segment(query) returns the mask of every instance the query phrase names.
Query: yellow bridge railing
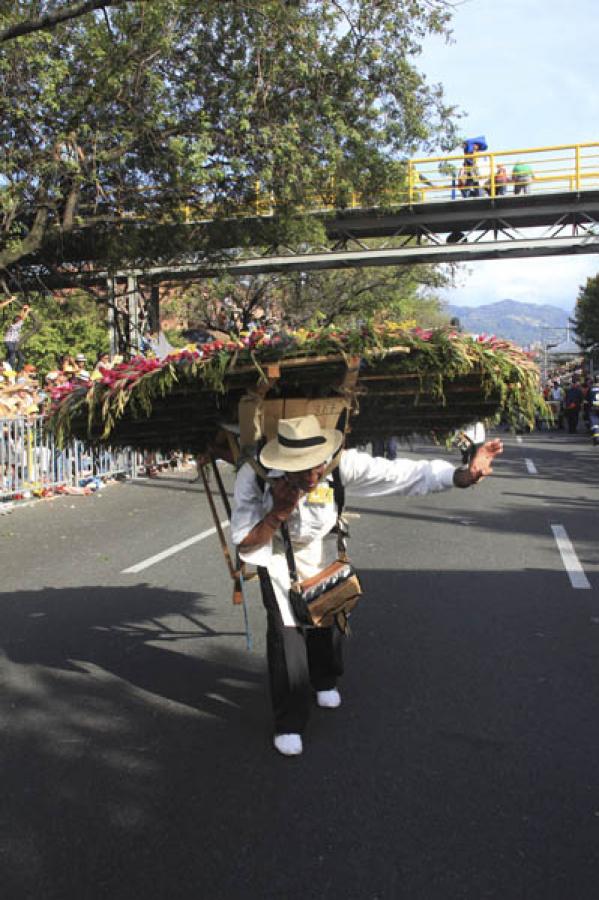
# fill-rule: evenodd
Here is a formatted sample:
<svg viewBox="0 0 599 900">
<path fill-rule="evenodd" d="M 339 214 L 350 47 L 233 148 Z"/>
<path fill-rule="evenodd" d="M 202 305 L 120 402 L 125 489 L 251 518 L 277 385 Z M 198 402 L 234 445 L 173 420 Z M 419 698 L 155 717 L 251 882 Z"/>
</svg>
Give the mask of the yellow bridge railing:
<svg viewBox="0 0 599 900">
<path fill-rule="evenodd" d="M 432 157 L 410 159 L 405 162 L 405 176 L 399 178 L 397 186 L 380 191 L 375 195 L 341 190 L 333 178 L 322 191 L 306 198 L 302 208 L 304 212 L 332 211 L 355 208 L 381 208 L 484 197 L 494 198 L 511 194 L 520 195 L 557 193 L 599 189 L 599 141 L 523 149 L 479 152 L 470 154 L 461 153 Z M 254 190 L 245 202 L 226 209 L 226 216 L 271 216 L 277 213 L 277 203 L 274 197 L 262 190 L 260 183 L 256 182 Z M 185 221 L 212 218 L 223 213 L 223 205 L 214 205 L 207 198 L 206 202 L 190 202 L 180 207 Z"/>
<path fill-rule="evenodd" d="M 501 196 L 557 193 L 599 189 L 599 141 L 512 150 L 488 151 L 467 154 L 461 153 L 432 157 L 409 159 L 406 164 L 406 178 L 397 188 L 384 190 L 374 198 L 355 192 L 345 196 L 340 203 L 333 181 L 329 190 L 307 199 L 303 210 L 311 211 L 421 204 L 433 201 L 459 200 L 480 197 L 496 198 Z M 254 202 L 238 211 L 242 214 L 273 215 L 276 211 L 276 202 L 257 187 Z"/>
<path fill-rule="evenodd" d="M 541 194 L 599 189 L 599 141 L 504 151 L 491 151 L 414 159 L 408 162 L 408 203 L 413 204 L 434 200 L 463 199 L 479 196 L 492 198 L 508 194 Z"/>
</svg>

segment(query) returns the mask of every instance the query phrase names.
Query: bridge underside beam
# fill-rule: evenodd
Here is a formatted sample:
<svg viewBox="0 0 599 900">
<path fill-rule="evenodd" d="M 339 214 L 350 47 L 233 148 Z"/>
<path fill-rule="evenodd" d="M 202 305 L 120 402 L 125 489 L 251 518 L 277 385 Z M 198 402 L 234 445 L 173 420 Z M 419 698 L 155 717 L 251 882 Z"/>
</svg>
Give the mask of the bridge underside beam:
<svg viewBox="0 0 599 900">
<path fill-rule="evenodd" d="M 327 237 L 319 246 L 288 246 L 278 236 L 276 219 L 265 217 L 224 222 L 152 225 L 139 222 L 124 226 L 111 237 L 93 232 L 70 236 L 71 245 L 46 249 L 46 253 L 26 261 L 33 284 L 42 281 L 50 289 L 101 282 L 112 275 L 123 279 L 133 272 L 150 281 L 212 277 L 228 272 L 241 276 L 251 274 L 455 262 L 599 252 L 599 191 L 554 195 L 525 195 L 461 200 L 392 209 L 366 209 L 338 210 L 334 215 L 316 212 L 309 215 L 322 215 Z M 121 239 L 131 262 L 125 262 L 122 253 L 110 253 L 110 246 Z M 544 233 L 531 235 L 530 228 Z M 375 238 L 378 246 L 370 245 Z"/>
<path fill-rule="evenodd" d="M 326 270 L 349 268 L 459 262 L 475 260 L 512 259 L 531 257 L 599 253 L 599 236 L 588 235 L 583 236 L 496 241 L 423 246 L 408 246 L 390 249 L 309 253 L 301 255 L 271 256 L 231 260 L 218 266 L 202 263 L 156 267 L 113 273 L 117 278 L 135 274 L 149 280 L 174 280 L 192 277 L 214 277 L 226 272 L 240 276 L 246 275 L 295 271 Z M 103 280 L 110 276 L 107 271 L 79 276 L 82 282 Z"/>
<path fill-rule="evenodd" d="M 335 247 L 354 241 L 387 238 L 420 238 L 451 233 L 482 230 L 502 232 L 533 228 L 552 227 L 557 222 L 575 232 L 578 228 L 599 221 L 599 190 L 555 195 L 524 195 L 493 198 L 476 198 L 391 208 L 372 208 L 309 212 L 307 218 L 321 221 L 328 243 Z M 105 268 L 127 248 L 133 254 L 164 263 L 192 261 L 184 258 L 195 254 L 214 255 L 236 248 L 284 246 L 287 240 L 275 215 L 224 220 L 170 223 L 126 221 L 58 235 L 41 251 L 30 258 L 29 265 L 51 265 L 58 260 L 63 264 L 80 265 L 87 262 L 98 268 Z"/>
<path fill-rule="evenodd" d="M 546 195 L 511 195 L 494 198 L 474 198 L 436 203 L 424 203 L 396 210 L 370 209 L 361 209 L 338 211 L 334 218 L 325 218 L 324 223 L 329 238 L 338 240 L 348 236 L 361 239 L 387 237 L 397 234 L 416 236 L 425 232 L 443 233 L 476 229 L 482 219 L 489 228 L 497 227 L 501 230 L 507 228 L 517 229 L 546 227 L 558 221 L 574 225 L 581 221 L 599 220 L 599 191 L 585 191 Z"/>
</svg>

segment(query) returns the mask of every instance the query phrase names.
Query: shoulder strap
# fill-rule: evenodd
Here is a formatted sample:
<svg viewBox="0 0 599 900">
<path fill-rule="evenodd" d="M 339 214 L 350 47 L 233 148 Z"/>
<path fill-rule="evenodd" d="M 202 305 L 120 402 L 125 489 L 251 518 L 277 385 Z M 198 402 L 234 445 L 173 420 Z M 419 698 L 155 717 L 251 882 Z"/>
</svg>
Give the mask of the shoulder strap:
<svg viewBox="0 0 599 900">
<path fill-rule="evenodd" d="M 345 488 L 341 481 L 339 469 L 339 466 L 336 466 L 332 473 L 333 482 L 334 498 L 337 509 L 338 516 L 342 515 L 345 502 Z"/>
<path fill-rule="evenodd" d="M 267 470 L 262 465 L 259 461 L 258 456 L 261 448 L 259 444 L 257 447 L 256 453 L 245 457 L 242 461 L 248 463 L 254 471 L 256 476 L 257 482 L 261 492 L 264 493 L 266 483 L 270 481 Z"/>
<path fill-rule="evenodd" d="M 333 470 L 333 482 L 334 498 L 337 509 L 337 520 L 335 528 L 337 539 L 337 546 L 338 554 L 340 559 L 347 559 L 347 540 L 349 536 L 349 531 L 347 522 L 343 515 L 343 510 L 345 502 L 345 486 L 342 484 L 338 466 Z"/>
<path fill-rule="evenodd" d="M 280 528 L 285 549 L 286 558 L 292 585 L 298 581 L 294 554 L 286 522 L 282 522 Z"/>
</svg>

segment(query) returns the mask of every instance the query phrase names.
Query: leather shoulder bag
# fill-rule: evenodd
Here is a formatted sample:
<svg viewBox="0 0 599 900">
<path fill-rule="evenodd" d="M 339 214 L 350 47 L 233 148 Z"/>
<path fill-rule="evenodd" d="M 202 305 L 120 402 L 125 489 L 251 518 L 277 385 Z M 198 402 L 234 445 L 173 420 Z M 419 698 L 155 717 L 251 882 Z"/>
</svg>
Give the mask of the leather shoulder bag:
<svg viewBox="0 0 599 900">
<path fill-rule="evenodd" d="M 315 627 L 329 627 L 336 624 L 343 633 L 349 632 L 348 617 L 362 596 L 362 588 L 357 574 L 346 553 L 347 525 L 339 514 L 337 524 L 338 558 L 318 574 L 302 581 L 298 578 L 292 545 L 286 523 L 281 524 L 281 529 L 291 581 L 289 596 L 293 611 L 300 624 Z"/>
</svg>

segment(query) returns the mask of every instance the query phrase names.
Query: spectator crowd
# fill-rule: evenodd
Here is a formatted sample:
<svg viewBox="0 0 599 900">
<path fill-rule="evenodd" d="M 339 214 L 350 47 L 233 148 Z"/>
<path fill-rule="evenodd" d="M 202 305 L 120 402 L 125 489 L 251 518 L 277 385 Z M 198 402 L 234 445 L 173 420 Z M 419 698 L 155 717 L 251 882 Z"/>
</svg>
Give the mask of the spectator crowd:
<svg viewBox="0 0 599 900">
<path fill-rule="evenodd" d="M 543 389 L 543 396 L 551 412 L 552 422 L 538 424 L 555 430 L 566 430 L 570 434 L 576 434 L 582 426 L 591 435 L 593 445 L 599 445 L 599 375 L 591 376 L 575 372 L 566 377 L 556 375 L 548 380 Z"/>
<path fill-rule="evenodd" d="M 53 388 L 67 383 L 82 384 L 90 384 L 101 377 L 100 367 L 108 368 L 121 361 L 122 357 L 116 356 L 112 358 L 106 353 L 99 354 L 91 368 L 84 353 L 74 355 L 66 354 L 60 357 L 58 365 L 42 378 L 33 364 L 25 362 L 18 370 L 12 366 L 8 359 L 0 363 L 0 419 L 11 419 L 19 417 L 29 417 L 41 414 Z"/>
</svg>

